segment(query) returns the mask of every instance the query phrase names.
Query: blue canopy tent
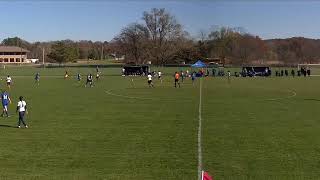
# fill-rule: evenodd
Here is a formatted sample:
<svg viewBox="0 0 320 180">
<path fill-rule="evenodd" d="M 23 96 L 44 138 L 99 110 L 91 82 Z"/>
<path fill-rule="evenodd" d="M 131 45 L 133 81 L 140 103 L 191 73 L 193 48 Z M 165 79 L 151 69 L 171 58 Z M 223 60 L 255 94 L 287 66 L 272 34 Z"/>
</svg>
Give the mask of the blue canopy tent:
<svg viewBox="0 0 320 180">
<path fill-rule="evenodd" d="M 200 60 L 197 61 L 197 62 L 190 66 L 192 67 L 199 68 L 203 68 L 208 66 Z"/>
<path fill-rule="evenodd" d="M 208 66 L 200 60 L 197 61 L 197 62 L 192 65 L 191 66 L 191 67 L 196 68 L 205 68 Z M 201 74 L 200 72 L 195 75 L 198 77 L 202 77 L 204 74 L 203 69 Z"/>
</svg>

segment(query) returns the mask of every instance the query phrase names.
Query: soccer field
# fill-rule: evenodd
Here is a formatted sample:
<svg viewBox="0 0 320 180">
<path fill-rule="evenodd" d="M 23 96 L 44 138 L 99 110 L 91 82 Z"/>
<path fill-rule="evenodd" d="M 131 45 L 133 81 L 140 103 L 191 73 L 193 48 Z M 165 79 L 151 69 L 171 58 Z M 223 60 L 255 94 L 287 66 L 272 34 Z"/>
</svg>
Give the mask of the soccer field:
<svg viewBox="0 0 320 180">
<path fill-rule="evenodd" d="M 193 87 L 190 79 L 186 79 L 178 89 L 173 87 L 173 72 L 180 69 L 171 68 L 163 69 L 165 73 L 162 85 L 155 77 L 155 88 L 148 88 L 146 78 L 134 77 L 133 84 L 131 78 L 119 76 L 121 69 L 100 69 L 103 75 L 93 88 L 84 88 L 85 75 L 90 72 L 94 73 L 96 69 L 78 68 L 69 68 L 68 72 L 73 75 L 67 80 L 63 79 L 65 68 L 46 69 L 26 68 L 11 68 L 0 71 L 3 79 L 9 73 L 13 78 L 13 86 L 9 92 L 13 101 L 9 108 L 10 118 L 0 118 L 0 179 L 160 179 L 197 180 L 198 164 L 198 134 L 200 87 L 200 78 Z M 229 84 L 226 78 L 216 78 L 208 77 L 202 79 L 202 99 L 201 103 L 202 131 L 202 167 L 217 179 L 318 179 L 320 163 L 320 111 L 316 108 L 320 103 L 320 77 L 233 78 Z M 19 95 L 24 96 L 30 113 L 25 117 L 30 129 L 17 129 L 17 116 L 14 112 Z M 34 83 L 34 74 L 39 71 L 41 76 L 39 87 Z M 81 72 L 83 80 L 79 84 L 74 76 L 77 72 Z M 1 87 L 5 88 L 4 80 Z"/>
</svg>

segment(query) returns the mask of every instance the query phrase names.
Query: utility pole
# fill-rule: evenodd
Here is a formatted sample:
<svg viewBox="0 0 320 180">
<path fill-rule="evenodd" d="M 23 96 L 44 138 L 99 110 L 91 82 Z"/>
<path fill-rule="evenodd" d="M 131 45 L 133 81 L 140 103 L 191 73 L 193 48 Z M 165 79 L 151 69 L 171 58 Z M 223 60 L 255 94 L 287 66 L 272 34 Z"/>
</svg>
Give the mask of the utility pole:
<svg viewBox="0 0 320 180">
<path fill-rule="evenodd" d="M 22 47 L 20 42 L 20 67 L 22 64 Z"/>
<path fill-rule="evenodd" d="M 42 56 L 43 64 L 43 68 L 45 68 L 45 51 L 43 47 L 42 50 Z"/>
</svg>

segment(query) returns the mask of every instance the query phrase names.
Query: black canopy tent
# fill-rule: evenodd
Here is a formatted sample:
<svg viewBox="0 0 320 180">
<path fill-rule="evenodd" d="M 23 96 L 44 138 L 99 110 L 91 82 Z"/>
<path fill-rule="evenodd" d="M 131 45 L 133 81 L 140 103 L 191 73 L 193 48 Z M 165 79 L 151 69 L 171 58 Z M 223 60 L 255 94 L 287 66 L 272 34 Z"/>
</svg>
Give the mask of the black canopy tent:
<svg viewBox="0 0 320 180">
<path fill-rule="evenodd" d="M 242 68 L 242 72 L 244 76 L 251 76 L 249 77 L 256 76 L 269 76 L 271 75 L 271 71 L 270 67 L 261 66 L 257 67 L 253 67 L 251 66 L 249 67 L 244 67 Z"/>
<path fill-rule="evenodd" d="M 124 75 L 128 76 L 131 75 L 147 75 L 150 71 L 150 69 L 148 65 L 127 65 L 123 67 L 124 69 Z"/>
</svg>

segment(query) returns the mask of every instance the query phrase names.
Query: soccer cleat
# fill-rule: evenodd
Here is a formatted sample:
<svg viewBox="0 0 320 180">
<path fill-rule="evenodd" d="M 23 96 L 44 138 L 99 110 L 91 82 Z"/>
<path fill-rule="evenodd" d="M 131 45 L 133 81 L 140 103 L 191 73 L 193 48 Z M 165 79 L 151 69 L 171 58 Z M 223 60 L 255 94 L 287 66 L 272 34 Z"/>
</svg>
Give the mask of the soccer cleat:
<svg viewBox="0 0 320 180">
<path fill-rule="evenodd" d="M 18 126 L 18 128 L 21 128 L 21 126 Z"/>
<path fill-rule="evenodd" d="M 27 124 L 25 127 L 26 128 L 28 128 Z"/>
</svg>

